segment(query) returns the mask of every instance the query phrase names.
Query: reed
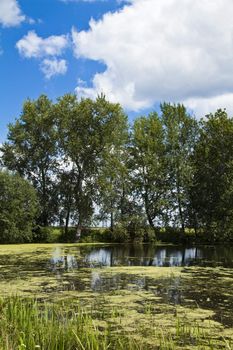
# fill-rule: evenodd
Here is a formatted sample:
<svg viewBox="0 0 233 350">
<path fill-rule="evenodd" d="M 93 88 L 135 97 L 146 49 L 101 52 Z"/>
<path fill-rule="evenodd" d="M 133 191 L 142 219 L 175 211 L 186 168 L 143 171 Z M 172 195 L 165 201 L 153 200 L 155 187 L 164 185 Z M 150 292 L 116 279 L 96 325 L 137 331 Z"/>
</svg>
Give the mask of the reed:
<svg viewBox="0 0 233 350">
<path fill-rule="evenodd" d="M 82 308 L 76 303 L 71 304 L 51 303 L 35 299 L 22 299 L 18 297 L 9 297 L 4 299 L 0 300 L 0 350 L 114 350 L 146 350 L 155 349 L 166 350 L 194 348 L 197 349 L 232 349 L 232 345 L 224 339 L 218 344 L 211 341 L 208 334 L 198 325 L 192 325 L 181 322 L 177 317 L 174 332 L 170 332 L 166 329 L 162 328 L 151 329 L 150 342 L 142 330 L 136 329 L 134 334 L 130 334 L 125 331 L 123 327 L 114 325 L 113 318 L 121 318 L 121 312 L 113 308 L 112 312 L 100 313 L 98 309 Z M 146 313 L 150 313 L 150 308 L 148 308 Z"/>
<path fill-rule="evenodd" d="M 35 349 L 52 350 L 104 350 L 119 349 L 140 350 L 141 346 L 126 336 L 127 335 L 111 332 L 111 325 L 107 323 L 105 329 L 99 329 L 95 320 L 95 316 L 89 311 L 81 309 L 77 304 L 71 305 L 66 310 L 60 305 L 41 302 L 35 299 L 31 299 L 23 300 L 17 297 L 10 297 L 0 301 L 0 350 L 31 350 Z"/>
</svg>

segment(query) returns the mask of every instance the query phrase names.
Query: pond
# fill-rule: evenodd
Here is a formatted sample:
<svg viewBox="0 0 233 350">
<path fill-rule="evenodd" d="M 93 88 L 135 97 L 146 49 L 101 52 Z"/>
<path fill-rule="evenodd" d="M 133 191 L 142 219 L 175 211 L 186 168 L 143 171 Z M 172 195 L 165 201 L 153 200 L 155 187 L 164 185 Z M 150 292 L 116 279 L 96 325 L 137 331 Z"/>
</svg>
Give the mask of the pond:
<svg viewBox="0 0 233 350">
<path fill-rule="evenodd" d="M 216 266 L 233 267 L 233 247 L 210 246 L 198 247 L 161 246 L 139 245 L 112 245 L 114 246 L 100 247 L 71 247 L 65 250 L 61 247 L 55 247 L 51 252 L 51 257 L 50 261 L 51 267 L 57 265 L 57 264 L 65 269 L 73 269 L 83 267 L 88 267 L 92 268 L 99 267 L 130 266 L 147 266 L 168 267 L 191 266 Z"/>
<path fill-rule="evenodd" d="M 172 246 L 126 245 L 75 245 L 70 244 L 42 245 L 24 245 L 0 246 L 0 292 L 2 296 L 15 294 L 26 296 L 35 295 L 39 298 L 47 299 L 53 302 L 61 300 L 75 300 L 85 306 L 108 308 L 123 308 L 125 313 L 121 318 L 121 324 L 125 323 L 128 328 L 135 329 L 135 320 L 144 327 L 150 327 L 151 318 L 146 320 L 146 316 L 148 308 L 155 324 L 162 325 L 168 329 L 174 329 L 174 317 L 184 320 L 190 324 L 201 324 L 210 337 L 233 340 L 233 247 L 209 246 L 186 247 Z M 218 348 L 223 348 L 222 342 Z"/>
</svg>

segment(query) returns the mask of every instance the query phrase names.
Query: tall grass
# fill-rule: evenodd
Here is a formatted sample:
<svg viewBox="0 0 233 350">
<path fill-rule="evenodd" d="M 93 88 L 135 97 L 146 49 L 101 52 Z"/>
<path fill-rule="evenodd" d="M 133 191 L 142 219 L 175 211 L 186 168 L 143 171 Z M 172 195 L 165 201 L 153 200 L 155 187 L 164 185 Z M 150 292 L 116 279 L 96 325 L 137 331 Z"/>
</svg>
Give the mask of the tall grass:
<svg viewBox="0 0 233 350">
<path fill-rule="evenodd" d="M 34 299 L 28 300 L 22 300 L 17 297 L 3 299 L 0 303 L 0 350 L 31 350 L 35 349 L 52 350 L 107 350 L 116 349 L 123 350 L 128 349 L 130 350 L 141 349 L 140 345 L 131 340 L 127 336 L 111 333 L 110 324 L 106 324 L 105 328 L 100 330 L 94 321 L 93 317 L 76 305 L 72 305 L 65 311 L 61 306 L 45 303 L 41 303 Z"/>
<path fill-rule="evenodd" d="M 156 329 L 155 334 L 151 326 L 152 342 L 148 343 L 146 338 L 138 333 L 135 324 L 135 335 L 127 334 L 122 327 L 113 325 L 112 319 L 121 317 L 121 312 L 116 310 L 106 313 L 99 310 L 83 309 L 77 304 L 53 304 L 46 302 L 42 302 L 35 299 L 27 299 L 23 300 L 18 297 L 10 297 L 0 300 L 0 350 L 147 350 L 151 349 L 170 350 L 181 348 L 185 349 L 194 347 L 196 349 L 232 349 L 232 345 L 224 339 L 217 344 L 212 342 L 208 335 L 197 324 L 195 327 L 182 323 L 178 318 L 175 328 L 175 332 L 170 332 L 166 329 Z"/>
</svg>

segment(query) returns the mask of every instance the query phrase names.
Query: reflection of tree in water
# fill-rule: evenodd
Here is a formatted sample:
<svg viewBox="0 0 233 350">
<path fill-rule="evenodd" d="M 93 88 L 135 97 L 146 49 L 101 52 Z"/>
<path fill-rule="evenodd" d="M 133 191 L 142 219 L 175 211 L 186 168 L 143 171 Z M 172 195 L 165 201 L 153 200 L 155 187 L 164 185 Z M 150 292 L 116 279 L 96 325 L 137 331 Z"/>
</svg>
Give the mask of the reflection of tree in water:
<svg viewBox="0 0 233 350">
<path fill-rule="evenodd" d="M 1 256 L 0 260 L 4 266 L 9 262 L 12 267 L 15 266 L 29 269 L 44 269 L 69 271 L 84 267 L 119 266 L 157 266 L 161 267 L 178 266 L 190 266 L 194 265 L 207 266 L 216 266 L 233 267 L 233 247 L 178 247 L 162 246 L 158 247 L 151 245 L 118 245 L 103 247 L 79 247 L 75 246 L 67 247 L 58 246 L 51 252 L 51 256 L 47 258 L 43 256 L 39 259 L 38 252 L 32 254 L 28 257 L 23 254 L 19 256 L 11 258 L 12 262 L 10 263 L 9 257 Z"/>
<path fill-rule="evenodd" d="M 56 247 L 52 253 L 52 257 L 50 260 L 51 268 L 54 270 L 62 270 L 60 269 L 67 271 L 75 269 L 78 267 L 77 255 L 71 254 L 69 254 L 73 252 L 72 251 L 61 249 L 61 247 Z"/>
<path fill-rule="evenodd" d="M 168 266 L 185 266 L 195 264 L 198 260 L 202 258 L 202 250 L 195 247 L 191 248 L 157 247 L 150 245 L 124 245 L 103 247 L 81 247 L 75 251 L 74 249 L 64 251 L 60 250 L 55 251 L 51 262 L 59 265 L 59 263 L 67 270 L 74 268 L 83 267 L 115 266 Z"/>
<path fill-rule="evenodd" d="M 99 264 L 105 266 L 117 266 L 121 265 L 128 266 L 184 266 L 192 264 L 191 262 L 201 258 L 202 254 L 199 248 L 182 248 L 160 247 L 155 247 L 147 245 L 136 246 L 134 245 L 126 245 L 122 246 L 109 247 L 105 249 L 101 248 L 101 255 L 96 248 L 86 260 L 94 261 Z"/>
</svg>

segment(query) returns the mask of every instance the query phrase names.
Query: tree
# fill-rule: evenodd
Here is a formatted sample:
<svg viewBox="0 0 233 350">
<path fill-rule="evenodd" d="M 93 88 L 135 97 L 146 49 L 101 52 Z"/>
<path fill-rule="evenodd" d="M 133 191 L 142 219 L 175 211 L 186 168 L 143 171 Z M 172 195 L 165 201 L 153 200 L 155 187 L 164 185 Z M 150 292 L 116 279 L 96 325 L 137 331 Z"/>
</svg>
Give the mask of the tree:
<svg viewBox="0 0 233 350">
<path fill-rule="evenodd" d="M 59 200 L 59 216 L 60 226 L 64 226 L 64 219 L 65 221 L 65 236 L 67 237 L 70 220 L 75 209 L 74 195 L 75 181 L 75 173 L 74 169 L 69 169 L 69 166 L 66 170 L 66 168 L 60 169 L 58 176 L 58 180 Z"/>
<path fill-rule="evenodd" d="M 69 175 L 72 185 L 70 189 L 73 193 L 68 200 L 68 205 L 66 211 L 68 214 L 72 202 L 73 210 L 73 216 L 76 220 L 78 228 L 90 223 L 94 210 L 95 203 L 99 201 L 98 180 L 102 169 L 108 156 L 117 144 L 119 136 L 126 125 L 126 118 L 119 104 L 113 104 L 107 101 L 104 96 L 99 96 L 94 102 L 90 99 L 83 99 L 79 102 L 75 95 L 66 95 L 59 99 L 56 108 L 56 114 L 59 133 L 59 142 L 63 163 L 67 169 L 70 168 Z"/>
<path fill-rule="evenodd" d="M 126 117 L 122 114 L 121 114 L 116 122 L 116 124 L 112 133 L 112 140 L 103 153 L 98 172 L 97 184 L 98 194 L 97 203 L 99 207 L 99 219 L 110 221 L 110 227 L 112 231 L 116 221 L 123 221 L 128 211 L 129 178 L 129 170 L 127 164 L 127 160 L 128 154 L 127 150 L 128 142 L 128 129 Z"/>
<path fill-rule="evenodd" d="M 0 243 L 12 243 L 31 242 L 33 238 L 32 230 L 34 226 L 36 216 L 38 212 L 38 203 L 35 190 L 27 181 L 18 176 L 4 171 L 0 171 Z"/>
<path fill-rule="evenodd" d="M 56 182 L 55 175 L 57 167 L 57 134 L 54 121 L 53 104 L 46 96 L 42 95 L 36 101 L 28 100 L 24 103 L 22 114 L 15 123 L 9 125 L 8 140 L 3 145 L 1 149 L 2 153 L 2 163 L 10 170 L 17 171 L 18 174 L 29 180 L 37 191 L 40 204 L 41 211 L 38 219 L 38 223 L 46 226 L 53 221 L 56 211 L 57 202 L 56 195 Z"/>
<path fill-rule="evenodd" d="M 200 137 L 196 145 L 193 160 L 195 168 L 194 175 L 194 181 L 192 191 L 193 206 L 196 211 L 197 218 L 200 226 L 204 228 L 211 235 L 211 239 L 222 239 L 228 235 L 232 237 L 233 229 L 233 119 L 228 116 L 225 110 L 217 110 L 216 114 L 209 114 L 206 119 L 201 120 L 201 126 Z"/>
<path fill-rule="evenodd" d="M 168 216 L 169 220 L 174 222 L 174 224 L 180 226 L 184 234 L 185 226 L 189 220 L 190 199 L 189 190 L 192 184 L 193 174 L 193 168 L 191 158 L 198 134 L 198 125 L 195 119 L 188 114 L 185 107 L 179 104 L 175 105 L 165 103 L 161 105 L 161 111 L 162 113 L 161 118 L 163 126 L 165 141 L 167 164 L 167 171 L 169 175 L 169 179 L 168 200 L 169 204 L 168 209 Z"/>
<path fill-rule="evenodd" d="M 132 130 L 131 141 L 131 156 L 132 178 L 133 186 L 136 193 L 136 197 L 143 202 L 147 219 L 150 225 L 154 230 L 157 224 L 158 225 L 162 217 L 165 204 L 166 196 L 167 177 L 166 170 L 165 146 L 164 141 L 164 132 L 161 121 L 156 113 L 152 113 L 147 117 L 141 117 L 135 120 Z"/>
</svg>

